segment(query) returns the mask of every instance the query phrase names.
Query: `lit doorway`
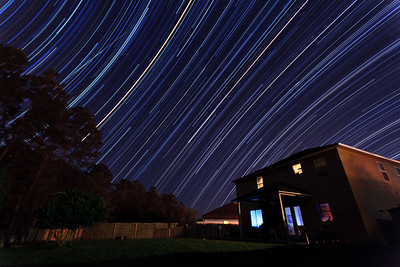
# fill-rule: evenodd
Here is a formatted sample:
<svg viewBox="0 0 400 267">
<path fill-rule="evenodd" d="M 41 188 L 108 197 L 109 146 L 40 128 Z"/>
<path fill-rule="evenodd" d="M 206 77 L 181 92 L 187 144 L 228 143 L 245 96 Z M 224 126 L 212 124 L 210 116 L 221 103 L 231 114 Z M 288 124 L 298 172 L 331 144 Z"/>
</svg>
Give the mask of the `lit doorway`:
<svg viewBox="0 0 400 267">
<path fill-rule="evenodd" d="M 290 206 L 284 208 L 286 220 L 287 228 L 289 236 L 297 236 L 301 235 L 301 231 L 298 228 L 304 226 L 304 224 L 301 212 L 300 206 Z"/>
</svg>

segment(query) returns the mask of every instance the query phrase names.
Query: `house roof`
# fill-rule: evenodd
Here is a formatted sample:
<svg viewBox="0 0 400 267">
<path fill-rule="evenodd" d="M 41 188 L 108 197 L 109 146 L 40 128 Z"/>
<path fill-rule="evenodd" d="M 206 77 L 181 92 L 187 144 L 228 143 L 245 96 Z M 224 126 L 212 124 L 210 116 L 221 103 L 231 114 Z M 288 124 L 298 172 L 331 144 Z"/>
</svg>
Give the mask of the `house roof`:
<svg viewBox="0 0 400 267">
<path fill-rule="evenodd" d="M 311 193 L 292 186 L 288 185 L 284 183 L 276 182 L 273 183 L 269 184 L 259 189 L 253 191 L 240 197 L 233 200 L 231 201 L 236 202 L 241 202 L 245 201 L 250 202 L 258 202 L 263 201 L 273 195 L 281 194 L 288 195 L 303 197 L 309 197 L 313 195 Z"/>
<path fill-rule="evenodd" d="M 307 149 L 296 153 L 282 160 L 276 162 L 266 167 L 255 172 L 240 178 L 233 181 L 235 183 L 252 178 L 256 177 L 270 170 L 272 170 L 290 162 L 300 160 L 301 158 L 308 157 L 314 154 L 321 153 L 321 152 L 333 149 L 337 149 L 338 147 L 356 152 L 358 153 L 365 154 L 383 159 L 392 161 L 398 163 L 400 163 L 399 161 L 388 158 L 372 153 L 365 151 L 340 143 L 335 143 L 329 145 L 313 148 Z"/>
<path fill-rule="evenodd" d="M 238 219 L 238 210 L 237 203 L 229 203 L 225 205 L 224 205 L 219 208 L 213 210 L 207 213 L 202 216 L 203 219 Z"/>
</svg>

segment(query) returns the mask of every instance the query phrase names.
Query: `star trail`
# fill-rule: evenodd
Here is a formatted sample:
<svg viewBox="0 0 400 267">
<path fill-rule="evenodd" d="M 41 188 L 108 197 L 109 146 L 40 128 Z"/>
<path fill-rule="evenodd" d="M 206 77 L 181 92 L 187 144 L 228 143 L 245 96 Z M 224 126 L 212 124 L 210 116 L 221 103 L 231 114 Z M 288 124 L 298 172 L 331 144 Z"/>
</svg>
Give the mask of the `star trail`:
<svg viewBox="0 0 400 267">
<path fill-rule="evenodd" d="M 187 206 L 197 208 L 199 215 L 228 202 L 236 196 L 232 181 L 304 149 L 339 142 L 400 161 L 400 1 L 98 1 L 10 1 L 0 2 L 0 42 L 22 49 L 27 53 L 30 63 L 25 73 L 40 74 L 51 67 L 60 73 L 60 79 L 71 96 L 70 106 L 86 106 L 94 113 L 103 136 L 103 146 L 98 161 L 107 165 L 114 175 L 114 182 L 124 179 L 139 180 L 147 187 L 155 185 L 160 193 L 173 193 Z"/>
</svg>

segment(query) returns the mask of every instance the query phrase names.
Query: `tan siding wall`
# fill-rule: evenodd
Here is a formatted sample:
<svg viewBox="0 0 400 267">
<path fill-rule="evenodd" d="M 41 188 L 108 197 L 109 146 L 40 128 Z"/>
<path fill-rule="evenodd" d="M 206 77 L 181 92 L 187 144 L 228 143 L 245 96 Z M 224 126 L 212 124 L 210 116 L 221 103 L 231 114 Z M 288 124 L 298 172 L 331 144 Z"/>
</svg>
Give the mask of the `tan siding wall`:
<svg viewBox="0 0 400 267">
<path fill-rule="evenodd" d="M 378 220 L 390 220 L 391 218 L 387 210 L 388 209 L 396 207 L 397 203 L 400 203 L 400 179 L 395 171 L 394 167 L 400 167 L 400 164 L 383 158 L 343 148 L 339 148 L 338 150 L 358 207 L 362 216 L 363 221 L 369 234 L 370 240 L 379 242 L 383 242 L 384 238 L 379 227 Z M 390 181 L 385 181 L 376 162 L 382 162 L 388 174 Z"/>
</svg>

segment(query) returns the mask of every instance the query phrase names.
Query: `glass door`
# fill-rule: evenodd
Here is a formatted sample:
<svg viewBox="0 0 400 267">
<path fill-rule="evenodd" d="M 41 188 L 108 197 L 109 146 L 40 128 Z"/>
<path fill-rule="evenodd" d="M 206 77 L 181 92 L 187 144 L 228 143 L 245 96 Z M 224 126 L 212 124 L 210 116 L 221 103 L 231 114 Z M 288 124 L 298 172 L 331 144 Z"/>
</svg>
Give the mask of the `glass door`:
<svg viewBox="0 0 400 267">
<path fill-rule="evenodd" d="M 285 213 L 288 231 L 289 236 L 290 235 L 301 235 L 301 234 L 298 228 L 300 226 L 304 226 L 304 225 L 300 208 L 300 206 L 293 206 L 291 207 L 285 207 Z"/>
<path fill-rule="evenodd" d="M 286 220 L 287 224 L 288 231 L 289 235 L 295 235 L 295 227 L 290 207 L 285 207 Z"/>
</svg>

